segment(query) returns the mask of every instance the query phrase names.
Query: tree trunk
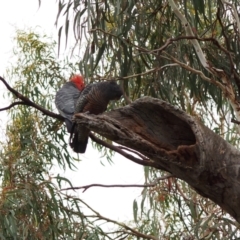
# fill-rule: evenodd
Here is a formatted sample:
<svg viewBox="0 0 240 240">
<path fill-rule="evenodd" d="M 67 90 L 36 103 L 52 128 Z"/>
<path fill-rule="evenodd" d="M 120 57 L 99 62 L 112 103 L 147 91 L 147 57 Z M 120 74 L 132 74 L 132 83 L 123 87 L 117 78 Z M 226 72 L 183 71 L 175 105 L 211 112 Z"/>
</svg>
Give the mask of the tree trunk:
<svg viewBox="0 0 240 240">
<path fill-rule="evenodd" d="M 144 97 L 124 107 L 97 116 L 85 114 L 76 114 L 77 122 L 86 126 L 91 130 L 115 142 L 137 151 L 148 157 L 148 160 L 143 160 L 143 165 L 147 165 L 170 172 L 177 177 L 185 181 L 203 196 L 209 198 L 220 206 L 231 215 L 240 223 L 240 151 L 228 143 L 198 121 L 181 110 L 161 100 L 148 97 Z"/>
</svg>

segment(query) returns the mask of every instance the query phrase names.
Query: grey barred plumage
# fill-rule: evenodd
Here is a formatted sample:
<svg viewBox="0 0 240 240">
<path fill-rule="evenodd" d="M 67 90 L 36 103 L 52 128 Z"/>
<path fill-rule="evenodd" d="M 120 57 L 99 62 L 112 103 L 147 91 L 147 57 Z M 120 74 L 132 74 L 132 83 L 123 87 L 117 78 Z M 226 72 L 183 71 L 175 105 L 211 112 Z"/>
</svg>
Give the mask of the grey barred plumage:
<svg viewBox="0 0 240 240">
<path fill-rule="evenodd" d="M 109 101 L 114 100 L 120 99 L 123 93 L 121 87 L 114 81 L 107 81 L 105 82 L 101 82 L 94 84 L 90 84 L 85 87 L 77 101 L 75 109 L 75 113 L 83 112 L 87 112 L 90 114 L 95 114 L 95 115 L 103 113 L 107 108 Z M 88 140 L 89 130 L 85 127 L 78 125 L 77 124 L 72 131 L 70 140 L 70 144 L 74 151 L 78 153 L 84 153 L 86 149 Z"/>
<path fill-rule="evenodd" d="M 60 114 L 64 117 L 68 132 L 70 133 L 72 128 L 73 123 L 72 122 L 72 117 L 74 113 L 75 107 L 76 102 L 79 97 L 81 93 L 81 92 L 85 86 L 84 82 L 84 78 L 80 75 L 73 75 L 70 79 L 70 81 L 66 83 L 61 87 L 56 94 L 55 99 L 55 104 Z"/>
<path fill-rule="evenodd" d="M 61 115 L 65 118 L 65 122 L 67 127 L 67 130 L 70 134 L 72 127 L 72 120 L 71 120 L 74 113 L 76 102 L 78 99 L 81 93 L 78 88 L 77 88 L 73 82 L 66 82 L 62 87 L 57 93 L 55 99 L 55 104 L 60 114 Z"/>
</svg>

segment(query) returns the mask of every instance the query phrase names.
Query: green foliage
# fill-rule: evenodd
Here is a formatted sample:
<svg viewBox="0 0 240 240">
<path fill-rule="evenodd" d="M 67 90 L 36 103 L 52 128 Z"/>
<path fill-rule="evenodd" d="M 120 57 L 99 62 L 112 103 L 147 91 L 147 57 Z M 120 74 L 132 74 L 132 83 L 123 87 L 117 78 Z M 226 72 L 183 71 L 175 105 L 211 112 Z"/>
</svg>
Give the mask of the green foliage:
<svg viewBox="0 0 240 240">
<path fill-rule="evenodd" d="M 24 105 L 18 105 L 9 110 L 9 119 L 6 134 L 6 141 L 2 146 L 0 153 L 1 162 L 0 167 L 1 190 L 0 197 L 0 239 L 109 239 L 109 236 L 116 237 L 128 236 L 130 233 L 122 231 L 125 225 L 104 217 L 94 210 L 80 198 L 64 193 L 61 189 L 66 186 L 73 186 L 69 180 L 54 171 L 54 166 L 58 165 L 59 169 L 75 169 L 75 160 L 70 153 L 66 136 L 65 128 L 61 128 L 62 123 L 48 116 L 44 115 L 34 108 Z M 31 31 L 27 33 L 20 30 L 17 34 L 17 45 L 14 51 L 17 58 L 8 74 L 14 84 L 14 88 L 36 103 L 51 111 L 55 108 L 53 104 L 56 91 L 63 82 L 65 73 L 69 76 L 72 72 L 76 72 L 76 64 L 72 62 L 56 60 L 55 48 L 56 44 L 46 37 Z M 101 226 L 110 222 L 115 226 L 110 234 L 105 233 Z M 110 159 L 111 154 L 107 153 L 106 149 L 101 149 L 104 155 Z M 91 211 L 91 215 L 85 215 L 86 208 Z M 13 101 L 15 100 L 15 96 L 11 96 Z"/>
<path fill-rule="evenodd" d="M 133 100 L 146 95 L 160 98 L 180 107 L 184 110 L 198 118 L 222 136 L 228 141 L 237 146 L 239 143 L 234 125 L 228 120 L 235 117 L 222 90 L 201 78 L 197 73 L 173 63 L 172 57 L 196 70 L 200 71 L 208 77 L 220 82 L 219 78 L 214 76 L 201 65 L 194 48 L 188 39 L 182 38 L 185 34 L 184 25 L 179 21 L 167 0 L 157 1 L 123 1 L 117 0 L 101 2 L 97 1 L 93 2 L 88 0 L 82 1 L 75 1 L 71 0 L 66 3 L 59 1 L 59 10 L 57 20 L 65 17 L 65 23 L 70 23 L 70 16 L 74 15 L 73 24 L 66 24 L 60 27 L 65 29 L 65 37 L 68 38 L 70 30 L 74 32 L 77 41 L 86 45 L 85 51 L 79 61 L 79 69 L 86 76 L 92 79 L 106 79 L 113 78 L 121 80 L 126 94 Z M 235 14 L 227 14 L 227 6 L 233 6 L 238 2 L 232 1 L 232 5 L 223 5 L 218 1 L 204 0 L 183 1 L 178 2 L 178 6 L 182 14 L 191 25 L 193 33 L 200 38 L 199 43 L 205 54 L 210 65 L 223 70 L 231 83 L 237 97 L 239 93 L 239 80 L 238 76 L 239 54 L 238 34 L 233 25 Z M 173 38 L 180 38 L 174 41 L 161 51 L 163 45 Z M 59 45 L 63 34 L 63 30 L 59 34 Z M 209 111 L 209 105 L 217 110 Z M 220 121 L 224 117 L 226 121 Z"/>
<path fill-rule="evenodd" d="M 1 161 L 0 174 L 2 186 L 0 201 L 0 225 L 1 239 L 67 239 L 70 235 L 73 239 L 77 239 L 84 235 L 91 235 L 92 230 L 87 226 L 83 216 L 77 199 L 62 193 L 59 190 L 63 184 L 71 184 L 68 180 L 59 176 L 54 176 L 50 169 L 57 164 L 64 169 L 67 168 L 74 169 L 74 160 L 69 154 L 68 144 L 64 138 L 65 131 L 60 130 L 62 123 L 42 114 L 35 109 L 24 105 L 20 105 L 8 111 L 11 121 L 9 121 L 6 134 L 7 140 L 1 151 Z M 65 70 L 70 72 L 74 70 L 68 62 L 63 62 L 57 61 L 54 52 L 56 44 L 52 42 L 45 36 L 41 36 L 33 32 L 27 33 L 19 31 L 17 35 L 17 46 L 15 50 L 16 58 L 16 62 L 8 73 L 12 80 L 15 84 L 14 88 L 36 103 L 49 110 L 53 110 L 54 95 L 58 86 L 57 82 L 62 83 Z"/>
<path fill-rule="evenodd" d="M 173 11 L 170 1 L 128 1 L 112 0 L 103 2 L 86 0 L 81 2 L 70 0 L 65 6 L 59 1 L 59 17 L 69 19 L 70 14 L 62 14 L 66 11 L 72 13 L 74 17 L 72 29 L 78 42 L 86 42 L 85 52 L 79 62 L 79 68 L 88 78 L 96 79 L 100 78 L 105 79 L 114 78 L 120 80 L 125 92 L 132 101 L 143 96 L 151 96 L 165 100 L 181 108 L 198 119 L 235 146 L 239 146 L 239 138 L 235 127 L 230 120 L 236 116 L 230 104 L 228 94 L 222 89 L 216 86 L 213 82 L 231 86 L 235 96 L 232 102 L 238 101 L 239 89 L 239 30 L 235 23 L 240 20 L 233 11 L 238 8 L 238 1 L 230 1 L 229 4 L 224 4 L 220 1 L 202 0 L 183 1 L 175 1 L 180 12 L 190 25 L 192 31 L 198 39 L 199 44 L 207 59 L 209 65 L 214 68 L 223 71 L 228 82 L 222 82 L 220 75 L 214 74 L 203 66 L 194 47 L 186 36 L 185 27 Z M 225 216 L 220 208 L 198 195 L 181 181 L 173 179 L 168 179 L 159 183 L 156 187 L 150 190 L 143 190 L 142 202 L 134 201 L 133 206 L 133 216 L 138 229 L 143 232 L 165 239 L 227 239 L 239 237 L 238 225 L 231 221 L 229 216 Z M 161 173 L 153 169 L 145 169 L 146 183 L 154 181 Z M 69 25 L 65 29 L 65 34 L 70 29 Z M 202 75 L 212 80 L 207 82 Z M 171 44 L 165 45 L 174 38 Z M 179 65 L 176 60 L 186 66 Z"/>
<path fill-rule="evenodd" d="M 239 236 L 239 224 L 233 221 L 229 215 L 223 214 L 223 210 L 217 206 L 210 200 L 202 197 L 192 189 L 184 182 L 178 179 L 172 178 L 161 181 L 155 187 L 143 190 L 142 201 L 138 203 L 139 208 L 138 213 L 138 219 L 139 229 L 148 226 L 150 229 L 155 230 L 154 235 L 159 237 L 159 239 L 230 239 L 237 239 Z M 160 177 L 163 177 L 163 173 L 147 167 L 145 170 L 145 177 L 147 182 L 152 182 Z M 136 202 L 134 204 L 134 208 L 137 209 Z"/>
</svg>

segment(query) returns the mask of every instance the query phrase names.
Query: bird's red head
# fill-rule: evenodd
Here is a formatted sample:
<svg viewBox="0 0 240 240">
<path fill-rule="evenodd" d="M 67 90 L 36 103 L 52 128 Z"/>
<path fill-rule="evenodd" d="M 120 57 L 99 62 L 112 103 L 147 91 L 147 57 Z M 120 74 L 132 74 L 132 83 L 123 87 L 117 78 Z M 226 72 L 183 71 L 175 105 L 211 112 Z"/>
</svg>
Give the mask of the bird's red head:
<svg viewBox="0 0 240 240">
<path fill-rule="evenodd" d="M 85 86 L 84 80 L 83 76 L 79 75 L 73 75 L 70 79 L 70 81 L 74 83 L 79 90 L 82 91 Z"/>
</svg>

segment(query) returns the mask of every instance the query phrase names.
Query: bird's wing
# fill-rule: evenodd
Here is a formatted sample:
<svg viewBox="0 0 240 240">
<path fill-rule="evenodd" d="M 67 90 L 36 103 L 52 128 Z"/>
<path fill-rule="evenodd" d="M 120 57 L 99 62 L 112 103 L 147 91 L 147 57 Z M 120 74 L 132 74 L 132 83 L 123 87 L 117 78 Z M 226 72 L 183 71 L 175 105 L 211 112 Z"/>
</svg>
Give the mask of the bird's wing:
<svg viewBox="0 0 240 240">
<path fill-rule="evenodd" d="M 68 84 L 66 84 L 57 92 L 55 100 L 56 107 L 57 107 L 60 114 L 64 117 L 70 119 L 74 113 L 75 104 L 81 93 L 74 85 Z"/>
<path fill-rule="evenodd" d="M 85 112 L 87 111 L 84 111 L 85 106 L 88 104 L 89 100 L 89 96 L 91 96 L 91 92 L 94 88 L 94 84 L 88 84 L 83 90 L 81 93 L 81 94 L 76 102 L 75 113 Z"/>
</svg>

